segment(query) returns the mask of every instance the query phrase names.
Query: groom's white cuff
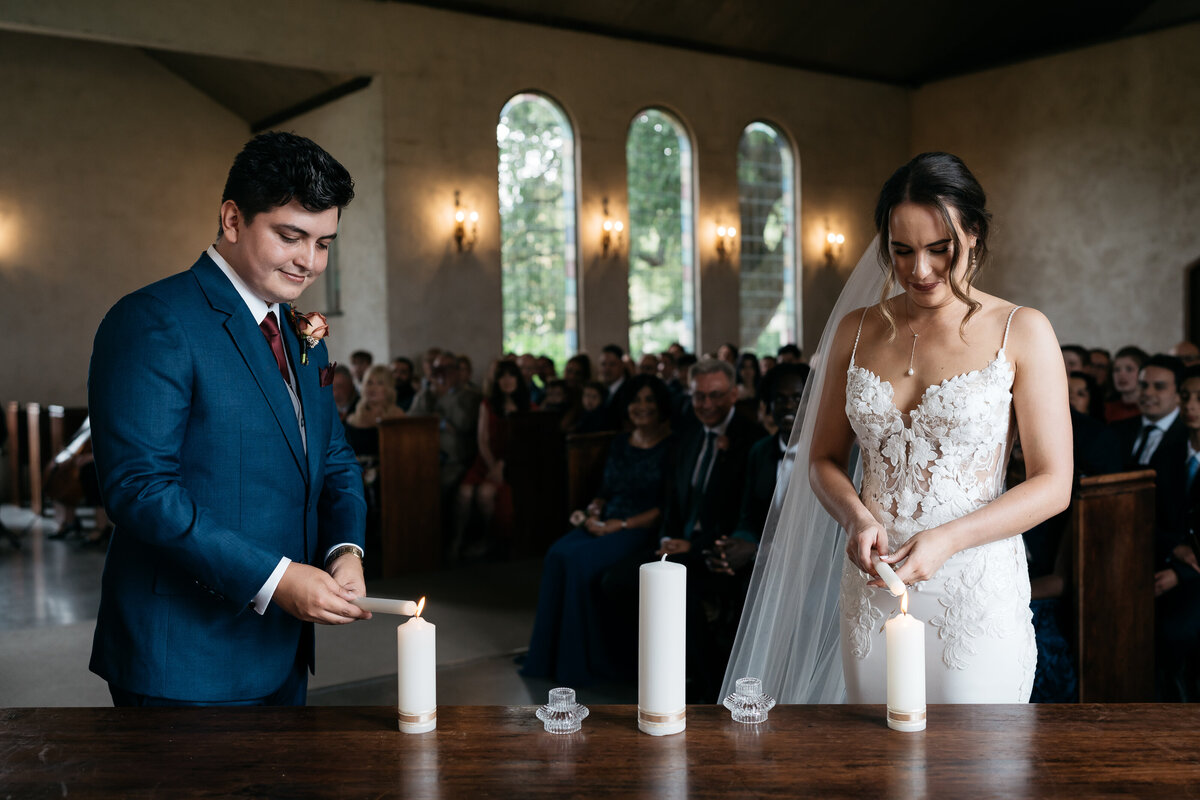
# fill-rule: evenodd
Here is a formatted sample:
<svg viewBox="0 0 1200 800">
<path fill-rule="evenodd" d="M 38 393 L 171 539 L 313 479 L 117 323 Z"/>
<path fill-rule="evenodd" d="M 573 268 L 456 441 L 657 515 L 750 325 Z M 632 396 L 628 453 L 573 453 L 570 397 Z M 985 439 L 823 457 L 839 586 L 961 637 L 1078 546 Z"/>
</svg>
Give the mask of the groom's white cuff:
<svg viewBox="0 0 1200 800">
<path fill-rule="evenodd" d="M 262 587 L 251 602 L 251 607 L 260 615 L 264 614 L 271 599 L 286 570 L 287 566 L 292 562 L 286 556 L 281 558 L 278 564 Z"/>
</svg>

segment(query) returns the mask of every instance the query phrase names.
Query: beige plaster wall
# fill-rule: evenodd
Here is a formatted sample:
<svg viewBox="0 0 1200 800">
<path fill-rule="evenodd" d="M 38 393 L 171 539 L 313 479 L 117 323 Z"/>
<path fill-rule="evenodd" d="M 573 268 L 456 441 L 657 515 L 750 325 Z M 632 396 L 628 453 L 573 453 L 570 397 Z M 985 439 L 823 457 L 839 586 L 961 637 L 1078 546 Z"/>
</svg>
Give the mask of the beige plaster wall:
<svg viewBox="0 0 1200 800">
<path fill-rule="evenodd" d="M 373 353 L 377 363 L 389 360 L 387 286 L 386 219 L 383 197 L 385 188 L 381 82 L 377 79 L 369 86 L 275 127 L 312 138 L 344 165 L 355 179 L 355 198 L 345 211 L 339 224 L 337 251 L 342 314 L 329 317 L 331 336 L 326 339 L 332 360 L 349 365 L 349 353 L 361 348 Z M 303 310 L 330 311 L 328 279 L 323 274 L 296 304 Z"/>
<path fill-rule="evenodd" d="M 249 134 L 245 124 L 135 49 L 0 31 L 0 86 L 4 87 L 4 119 L 0 129 L 0 314 L 6 334 L 0 362 L 0 392 L 4 399 L 83 405 L 93 335 L 105 311 L 126 292 L 189 267 L 216 235 L 216 211 L 231 158 Z"/>
<path fill-rule="evenodd" d="M 986 188 L 995 223 L 993 267 L 980 284 L 982 288 L 1047 313 L 1061 341 L 1114 348 L 1133 342 L 1153 352 L 1165 350 L 1184 336 L 1184 269 L 1200 257 L 1200 25 L 1192 25 L 929 85 L 914 93 L 912 111 L 912 152 L 943 148 L 961 156 Z"/>
<path fill-rule="evenodd" d="M 841 284 L 837 269 L 819 271 L 826 224 L 848 236 L 843 266 L 853 263 L 870 237 L 869 210 L 881 179 L 907 154 L 907 92 L 895 88 L 667 48 L 372 0 L 213 0 L 207 3 L 114 0 L 101 4 L 0 0 L 0 27 L 376 76 L 382 94 L 383 206 L 386 210 L 386 311 L 389 354 L 415 353 L 434 343 L 465 351 L 481 364 L 495 355 L 501 330 L 495 126 L 501 106 L 516 92 L 536 88 L 556 98 L 575 122 L 579 147 L 580 238 L 582 347 L 594 351 L 609 341 L 626 342 L 626 261 L 599 258 L 600 204 L 608 195 L 613 213 L 625 213 L 625 133 L 632 116 L 647 106 L 664 106 L 680 116 L 693 136 L 698 177 L 696 226 L 701 288 L 699 347 L 705 350 L 737 337 L 736 262 L 719 263 L 714 253 L 714 226 L 737 218 L 735 155 L 740 131 L 753 119 L 766 119 L 781 128 L 797 145 L 800 205 L 804 338 L 811 347 Z M 481 213 L 480 239 L 473 253 L 456 253 L 450 235 L 454 190 Z M 375 316 L 379 283 L 373 278 L 360 299 L 364 341 Z M 322 135 L 335 138 L 337 121 L 326 115 Z M 341 125 L 365 124 L 362 115 L 348 115 Z"/>
</svg>

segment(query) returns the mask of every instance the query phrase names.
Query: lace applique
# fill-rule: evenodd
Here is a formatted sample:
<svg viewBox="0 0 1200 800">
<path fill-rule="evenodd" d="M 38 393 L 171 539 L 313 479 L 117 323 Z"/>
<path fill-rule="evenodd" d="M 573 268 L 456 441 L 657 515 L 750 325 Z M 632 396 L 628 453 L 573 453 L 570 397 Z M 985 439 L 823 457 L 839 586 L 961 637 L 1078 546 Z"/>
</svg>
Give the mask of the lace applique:
<svg viewBox="0 0 1200 800">
<path fill-rule="evenodd" d="M 864 659 L 870 654 L 874 633 L 884 621 L 883 611 L 871 603 L 871 588 L 866 585 L 869 577 L 856 568 L 847 561 L 844 568 L 840 590 L 842 604 L 852 623 L 849 632 L 850 651 L 856 659 Z"/>
<path fill-rule="evenodd" d="M 1008 539 L 960 552 L 947 561 L 946 567 L 950 567 L 955 558 L 967 561 L 958 569 L 945 569 L 948 574 L 939 602 L 945 612 L 928 621 L 944 644 L 942 660 L 949 669 L 967 669 L 977 652 L 973 640 L 982 636 L 1002 639 L 1023 632 L 1022 623 L 1028 625 L 1032 615 L 1027 605 L 1013 608 L 1012 598 L 1021 597 L 1018 584 L 1022 577 L 1028 583 L 1027 569 L 1023 558 L 1016 558 L 1014 539 Z"/>
</svg>

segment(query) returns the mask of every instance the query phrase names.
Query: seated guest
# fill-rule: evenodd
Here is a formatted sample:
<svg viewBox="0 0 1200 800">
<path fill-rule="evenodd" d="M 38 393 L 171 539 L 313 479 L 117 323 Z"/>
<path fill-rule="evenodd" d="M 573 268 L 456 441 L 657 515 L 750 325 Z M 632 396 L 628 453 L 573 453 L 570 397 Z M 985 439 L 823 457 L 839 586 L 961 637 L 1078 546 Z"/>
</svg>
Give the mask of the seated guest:
<svg viewBox="0 0 1200 800">
<path fill-rule="evenodd" d="M 343 423 L 353 410 L 360 397 L 359 393 L 355 387 L 353 376 L 349 368 L 344 365 L 337 365 L 334 371 L 332 389 L 334 402 L 339 418 Z"/>
<path fill-rule="evenodd" d="M 1068 381 L 1069 401 L 1071 408 L 1077 412 L 1094 418 L 1101 421 L 1104 419 L 1103 400 L 1091 372 L 1079 371 L 1068 373 Z"/>
<path fill-rule="evenodd" d="M 433 375 L 434 365 L 438 356 L 442 354 L 442 349 L 437 347 L 430 347 L 422 357 L 422 376 L 417 391 L 419 392 L 433 385 Z"/>
<path fill-rule="evenodd" d="M 1119 441 L 1125 469 L 1132 470 L 1147 468 L 1161 470 L 1163 465 L 1159 452 L 1163 445 L 1182 442 L 1186 435 L 1179 411 L 1178 377 L 1182 371 L 1182 363 L 1176 357 L 1159 354 L 1148 358 L 1138 374 L 1138 405 L 1140 416 L 1113 424 L 1112 428 Z"/>
<path fill-rule="evenodd" d="M 1088 351 L 1089 357 L 1085 370 L 1091 374 L 1096 382 L 1102 400 L 1106 400 L 1111 389 L 1111 371 L 1112 357 L 1108 350 L 1101 348 L 1092 348 Z"/>
<path fill-rule="evenodd" d="M 431 367 L 431 383 L 420 391 L 415 399 L 410 413 L 417 415 L 436 415 L 440 418 L 439 451 L 440 475 L 444 520 L 452 520 L 453 500 L 465 471 L 474 463 L 477 446 L 477 425 L 481 395 L 470 387 L 462 385 L 462 371 L 457 358 L 453 353 L 442 351 L 436 357 Z M 454 536 L 452 531 L 446 541 Z"/>
<path fill-rule="evenodd" d="M 564 370 L 564 380 L 578 391 L 582 392 L 584 384 L 592 380 L 592 365 L 589 355 L 581 353 L 571 357 L 566 363 Z"/>
<path fill-rule="evenodd" d="M 809 371 L 805 364 L 781 364 L 765 376 L 760 385 L 760 396 L 774 422 L 776 434 L 758 440 L 751 448 L 747 457 L 746 480 L 742 494 L 742 503 L 737 526 L 733 533 L 717 540 L 708 564 L 715 571 L 730 575 L 743 574 L 748 578 L 748 566 L 752 564 L 774 495 L 777 482 L 788 483 L 792 462 L 784 458 Z"/>
<path fill-rule="evenodd" d="M 777 360 L 774 356 L 766 355 L 760 359 L 760 368 L 763 375 L 765 375 L 777 366 Z"/>
<path fill-rule="evenodd" d="M 594 433 L 613 430 L 613 419 L 604 404 L 607 393 L 607 387 L 600 381 L 590 381 L 584 385 L 581 395 L 580 410 L 573 427 L 569 429 L 570 433 L 581 434 Z"/>
<path fill-rule="evenodd" d="M 405 413 L 395 402 L 395 386 L 390 369 L 382 365 L 376 365 L 367 371 L 364 379 L 362 396 L 352 412 L 345 418 L 346 438 L 351 447 L 360 458 L 378 456 L 379 439 L 377 425 L 384 420 L 404 417 Z"/>
<path fill-rule="evenodd" d="M 625 354 L 623 349 L 615 344 L 609 344 L 604 347 L 602 351 L 599 364 L 600 372 L 600 379 L 606 387 L 605 407 L 611 407 L 616 399 L 622 385 L 626 378 L 626 374 L 624 362 Z M 614 423 L 613 427 L 618 427 L 622 421 L 618 418 Z"/>
<path fill-rule="evenodd" d="M 481 391 L 479 386 L 473 381 L 473 365 L 471 359 L 465 355 L 458 355 L 457 362 L 460 370 L 461 380 L 461 386 L 477 393 Z"/>
<path fill-rule="evenodd" d="M 1060 348 L 1068 374 L 1083 371 L 1085 367 L 1090 361 L 1089 353 L 1087 349 L 1077 344 L 1060 345 Z"/>
<path fill-rule="evenodd" d="M 1200 444 L 1200 365 L 1192 365 L 1183 370 L 1180 383 L 1180 410 L 1187 436 L 1183 443 L 1162 445 L 1170 449 L 1156 484 L 1164 487 L 1167 495 L 1163 503 L 1167 517 L 1162 523 L 1164 544 L 1171 547 L 1169 559 L 1155 575 L 1156 613 L 1156 664 L 1158 699 L 1193 702 L 1200 698 L 1200 568 L 1197 560 L 1200 530 Z"/>
<path fill-rule="evenodd" d="M 369 351 L 363 350 L 356 350 L 350 355 L 351 368 L 354 378 L 356 387 L 361 389 L 367 371 L 371 366 L 373 362 L 373 356 Z"/>
<path fill-rule="evenodd" d="M 619 674 L 622 657 L 630 651 L 630 642 L 612 634 L 636 631 L 636 615 L 605 624 L 606 609 L 599 597 L 598 582 L 604 570 L 619 560 L 652 547 L 661 514 L 665 473 L 670 447 L 669 396 L 663 383 L 655 376 L 639 375 L 629 380 L 629 403 L 624 413 L 632 432 L 618 434 L 611 444 L 599 493 L 586 508 L 587 520 L 554 543 L 545 557 L 534 629 L 522 672 L 525 676 L 552 677 L 563 685 L 582 686 Z"/>
<path fill-rule="evenodd" d="M 1118 350 L 1112 361 L 1112 394 L 1105 406 L 1105 419 L 1109 424 L 1139 416 L 1138 403 L 1139 389 L 1138 380 L 1141 369 L 1149 356 L 1142 350 L 1134 346 L 1127 346 Z"/>
<path fill-rule="evenodd" d="M 544 400 L 544 386 L 538 384 L 535 380 L 537 368 L 537 359 L 531 354 L 527 353 L 518 357 L 517 364 L 521 376 L 529 393 L 532 404 L 539 407 Z"/>
<path fill-rule="evenodd" d="M 638 363 L 637 372 L 641 374 L 658 376 L 659 368 L 659 359 L 654 353 L 644 353 Z"/>
<path fill-rule="evenodd" d="M 1200 348 L 1194 343 L 1186 340 L 1178 343 L 1170 349 L 1169 354 L 1178 358 L 1182 361 L 1185 366 L 1189 366 L 1193 364 L 1200 363 Z"/>
<path fill-rule="evenodd" d="M 692 409 L 697 422 L 681 436 L 670 466 L 659 546 L 637 553 L 610 568 L 603 579 L 606 598 L 616 609 L 636 600 L 639 564 L 665 555 L 688 567 L 688 666 L 693 700 L 716 701 L 728 653 L 719 637 L 715 638 L 706 615 L 706 607 L 728 607 L 740 590 L 744 599 L 745 585 L 706 564 L 708 552 L 737 529 L 749 449 L 764 433 L 754 424 L 735 414 L 736 387 L 733 366 L 725 361 L 711 359 L 699 361 L 691 370 Z"/>
<path fill-rule="evenodd" d="M 542 410 L 560 414 L 560 428 L 563 433 L 572 433 L 579 422 L 583 413 L 580 393 L 574 390 L 564 379 L 550 379 L 546 387 L 546 399 L 543 405 Z"/>
<path fill-rule="evenodd" d="M 517 365 L 507 361 L 497 362 L 488 397 L 480 403 L 477 427 L 478 454 L 475 461 L 464 477 L 459 489 L 454 536 L 449 547 L 449 557 L 452 562 L 460 557 L 465 535 L 473 510 L 477 510 L 484 525 L 483 550 L 498 553 L 510 540 L 513 514 L 511 488 L 504 476 L 505 459 L 511 444 L 509 418 L 514 414 L 531 410 L 529 390 Z"/>
<path fill-rule="evenodd" d="M 718 347 L 715 358 L 722 360 L 736 366 L 739 360 L 739 351 L 736 345 L 729 343 L 725 343 Z"/>
<path fill-rule="evenodd" d="M 556 367 L 554 360 L 549 356 L 544 354 L 537 357 L 536 364 L 536 377 L 543 387 L 547 387 L 551 381 L 558 379 Z"/>
<path fill-rule="evenodd" d="M 738 399 L 740 400 L 756 398 L 761 375 L 759 361 L 754 352 L 744 351 L 739 357 L 736 367 Z"/>
<path fill-rule="evenodd" d="M 406 412 L 410 409 L 416 394 L 416 386 L 413 381 L 415 369 L 413 362 L 409 358 L 401 356 L 393 359 L 391 366 L 396 394 L 396 403 Z"/>
<path fill-rule="evenodd" d="M 802 352 L 799 347 L 793 344 L 785 344 L 778 348 L 777 353 L 777 359 L 779 363 L 802 363 Z"/>
</svg>

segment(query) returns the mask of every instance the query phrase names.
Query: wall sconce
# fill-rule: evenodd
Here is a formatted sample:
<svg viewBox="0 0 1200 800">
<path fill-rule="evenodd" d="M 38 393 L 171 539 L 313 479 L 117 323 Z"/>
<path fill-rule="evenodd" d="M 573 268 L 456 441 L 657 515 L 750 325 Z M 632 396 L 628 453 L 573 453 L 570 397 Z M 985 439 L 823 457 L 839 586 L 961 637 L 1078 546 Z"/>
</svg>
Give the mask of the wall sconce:
<svg viewBox="0 0 1200 800">
<path fill-rule="evenodd" d="M 722 225 L 717 227 L 717 237 L 716 250 L 719 260 L 726 261 L 732 253 L 737 234 L 737 229 L 733 226 L 726 226 Z"/>
<path fill-rule="evenodd" d="M 824 255 L 827 262 L 832 263 L 840 256 L 845 239 L 844 234 L 831 232 L 827 234 Z"/>
<path fill-rule="evenodd" d="M 610 219 L 608 207 L 608 198 L 604 197 L 602 202 L 603 208 L 603 217 L 601 241 L 602 251 L 602 257 L 607 258 L 611 248 L 614 256 L 618 255 L 622 245 L 624 224 L 619 220 Z"/>
<path fill-rule="evenodd" d="M 455 191 L 454 239 L 459 252 L 472 251 L 477 237 L 479 214 L 474 210 L 466 211 L 460 207 L 460 191 Z"/>
</svg>

